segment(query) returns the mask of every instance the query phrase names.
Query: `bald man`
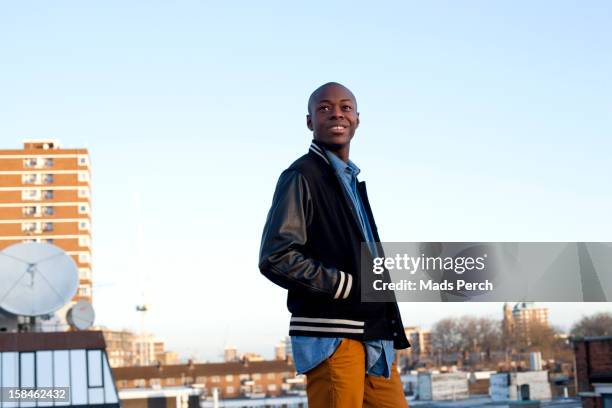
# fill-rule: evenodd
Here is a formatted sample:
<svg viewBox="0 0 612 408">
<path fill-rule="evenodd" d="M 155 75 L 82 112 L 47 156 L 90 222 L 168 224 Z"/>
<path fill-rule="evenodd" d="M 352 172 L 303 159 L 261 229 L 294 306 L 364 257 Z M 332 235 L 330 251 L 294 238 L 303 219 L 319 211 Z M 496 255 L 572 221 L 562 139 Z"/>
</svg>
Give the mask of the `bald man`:
<svg viewBox="0 0 612 408">
<path fill-rule="evenodd" d="M 364 183 L 357 180 L 360 169 L 349 159 L 350 145 L 360 122 L 356 98 L 350 90 L 339 83 L 331 82 L 318 87 L 309 98 L 306 125 L 314 134 L 308 153 L 293 162 L 280 176 L 263 233 L 260 254 L 259 269 L 269 280 L 288 290 L 287 306 L 292 315 L 289 328 L 296 371 L 306 374 L 309 408 L 408 407 L 394 362 L 395 350 L 409 347 L 397 303 L 366 303 L 361 301 L 361 281 L 359 272 L 362 242 L 368 244 L 364 256 L 373 257 L 381 255 L 380 241 Z"/>
</svg>

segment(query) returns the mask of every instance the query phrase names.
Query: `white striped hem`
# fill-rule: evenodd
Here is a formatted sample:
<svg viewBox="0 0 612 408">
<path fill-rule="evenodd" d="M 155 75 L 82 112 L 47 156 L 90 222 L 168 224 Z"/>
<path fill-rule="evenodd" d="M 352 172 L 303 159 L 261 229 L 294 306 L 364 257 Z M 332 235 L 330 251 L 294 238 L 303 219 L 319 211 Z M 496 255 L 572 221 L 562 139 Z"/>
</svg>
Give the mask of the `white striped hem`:
<svg viewBox="0 0 612 408">
<path fill-rule="evenodd" d="M 339 328 L 323 327 L 301 326 L 290 326 L 290 330 L 300 331 L 319 332 L 343 333 L 351 333 L 360 334 L 364 333 L 364 329 Z"/>
<path fill-rule="evenodd" d="M 297 317 L 291 317 L 290 322 L 307 323 L 319 323 L 338 324 L 358 326 L 363 326 L 366 324 L 362 321 L 357 321 L 345 319 L 337 319 L 319 318 Z"/>
</svg>

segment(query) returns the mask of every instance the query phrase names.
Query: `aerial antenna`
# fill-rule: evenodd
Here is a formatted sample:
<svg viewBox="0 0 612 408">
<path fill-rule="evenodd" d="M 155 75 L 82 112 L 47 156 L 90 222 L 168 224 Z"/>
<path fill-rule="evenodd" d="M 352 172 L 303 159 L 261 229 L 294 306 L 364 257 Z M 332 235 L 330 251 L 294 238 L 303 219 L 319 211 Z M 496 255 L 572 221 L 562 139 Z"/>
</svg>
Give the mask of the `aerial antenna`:
<svg viewBox="0 0 612 408">
<path fill-rule="evenodd" d="M 95 319 L 95 313 L 91 304 L 88 302 L 80 300 L 67 311 L 66 317 L 67 321 L 72 328 L 78 330 L 86 330 L 90 328 L 93 324 Z"/>
<path fill-rule="evenodd" d="M 77 291 L 78 285 L 78 270 L 74 260 L 61 249 L 54 245 L 46 243 L 20 243 L 9 246 L 0 252 L 0 282 L 4 282 L 0 290 L 0 308 L 13 315 L 25 317 L 27 321 L 18 330 L 30 331 L 36 329 L 36 318 L 49 316 L 71 301 Z"/>
</svg>

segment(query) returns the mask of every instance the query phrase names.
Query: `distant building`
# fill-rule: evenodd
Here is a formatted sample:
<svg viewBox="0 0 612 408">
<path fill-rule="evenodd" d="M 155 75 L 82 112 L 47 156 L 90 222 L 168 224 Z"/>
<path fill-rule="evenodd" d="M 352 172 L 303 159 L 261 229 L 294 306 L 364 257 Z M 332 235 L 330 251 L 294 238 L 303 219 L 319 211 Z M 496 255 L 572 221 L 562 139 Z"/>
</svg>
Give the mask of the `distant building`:
<svg viewBox="0 0 612 408">
<path fill-rule="evenodd" d="M 276 361 L 277 360 L 286 360 L 287 358 L 286 345 L 284 341 L 281 341 L 276 345 L 274 351 Z"/>
<path fill-rule="evenodd" d="M 172 365 L 179 364 L 180 359 L 178 353 L 173 351 L 164 351 L 164 352 L 160 354 L 156 354 L 156 359 L 160 364 L 167 365 Z"/>
<path fill-rule="evenodd" d="M 224 362 L 230 362 L 237 361 L 239 360 L 238 355 L 237 348 L 233 346 L 226 346 L 224 349 Z"/>
<path fill-rule="evenodd" d="M 121 331 L 117 331 L 101 328 L 106 343 L 109 362 L 111 367 L 117 367 L 134 365 L 136 359 L 135 354 L 136 350 L 134 345 L 135 341 L 135 334 L 131 332 L 123 330 Z"/>
<path fill-rule="evenodd" d="M 287 358 L 293 359 L 292 348 L 291 337 L 289 336 L 285 336 L 285 337 L 283 340 L 285 347 L 285 351 Z"/>
<path fill-rule="evenodd" d="M 157 363 L 156 352 L 155 346 L 156 340 L 151 334 L 137 334 L 134 338 L 135 356 L 135 360 L 133 365 L 151 365 Z"/>
<path fill-rule="evenodd" d="M 518 302 L 511 308 L 509 304 L 505 303 L 503 309 L 502 332 L 506 339 L 513 334 L 523 338 L 529 338 L 529 328 L 534 323 L 538 323 L 547 326 L 549 325 L 547 308 L 536 307 L 533 302 Z"/>
<path fill-rule="evenodd" d="M 241 354 L 240 360 L 242 361 L 255 362 L 259 362 L 264 361 L 264 359 L 260 354 L 252 352 L 248 352 Z"/>
<path fill-rule="evenodd" d="M 163 342 L 155 339 L 152 335 L 146 335 L 142 336 L 126 330 L 111 330 L 104 328 L 100 328 L 104 336 L 107 346 L 107 353 L 111 367 L 154 365 L 159 363 L 164 364 L 174 364 L 178 363 L 178 355 L 173 352 L 165 351 Z"/>
<path fill-rule="evenodd" d="M 261 355 L 251 352 L 247 352 L 239 354 L 237 348 L 233 346 L 228 346 L 224 348 L 224 362 L 250 361 L 262 361 L 265 359 Z"/>
<path fill-rule="evenodd" d="M 585 408 L 612 408 L 612 336 L 602 336 L 600 337 L 588 337 L 572 339 L 575 356 L 576 378 L 577 390 L 582 400 L 582 406 Z"/>
<path fill-rule="evenodd" d="M 431 331 L 426 329 L 422 329 L 416 326 L 410 326 L 404 328 L 407 337 L 412 347 L 404 350 L 398 351 L 398 358 L 401 359 L 402 357 L 407 358 L 411 361 L 417 361 L 425 359 L 431 356 L 432 352 L 431 335 Z"/>
<path fill-rule="evenodd" d="M 133 367 L 117 367 L 113 369 L 114 379 L 119 390 L 136 389 L 162 389 L 186 386 L 201 389 L 203 396 L 210 396 L 214 388 L 218 389 L 221 398 L 236 398 L 252 396 L 276 396 L 297 394 L 305 390 L 305 381 L 303 376 L 296 376 L 295 368 L 291 362 L 274 360 L 252 362 L 248 361 L 198 364 L 192 363 L 178 365 Z"/>
<path fill-rule="evenodd" d="M 154 354 L 156 362 L 166 365 L 179 364 L 179 359 L 177 352 L 169 351 L 165 350 L 165 342 L 157 340 L 154 343 Z"/>
<path fill-rule="evenodd" d="M 532 322 L 537 322 L 548 326 L 548 308 L 537 308 L 533 302 L 522 302 L 515 305 L 512 310 L 512 317 L 514 322 L 514 326 L 520 328 L 520 326 L 525 325 Z"/>
<path fill-rule="evenodd" d="M 78 267 L 79 275 L 79 287 L 73 301 L 84 300 L 92 303 L 91 216 L 90 163 L 87 149 L 61 149 L 57 140 L 48 140 L 26 140 L 22 149 L 8 149 L 0 150 L 0 250 L 12 244 L 23 242 L 36 242 L 51 243 L 63 249 L 73 258 Z"/>
</svg>

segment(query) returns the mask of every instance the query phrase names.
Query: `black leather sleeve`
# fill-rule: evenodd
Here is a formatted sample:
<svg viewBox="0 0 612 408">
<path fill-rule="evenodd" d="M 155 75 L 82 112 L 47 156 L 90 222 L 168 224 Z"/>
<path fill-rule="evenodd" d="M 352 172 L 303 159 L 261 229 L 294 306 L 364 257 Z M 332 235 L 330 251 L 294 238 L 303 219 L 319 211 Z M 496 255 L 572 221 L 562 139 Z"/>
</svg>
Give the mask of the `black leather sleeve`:
<svg viewBox="0 0 612 408">
<path fill-rule="evenodd" d="M 276 284 L 286 289 L 305 291 L 324 295 L 339 299 L 347 298 L 352 288 L 352 276 L 331 266 L 324 265 L 319 261 L 305 255 L 304 247 L 308 239 L 307 233 L 308 227 L 312 221 L 313 205 L 307 181 L 300 173 L 294 170 L 286 170 L 281 175 L 277 184 L 271 208 L 264 228 L 260 250 L 259 265 L 261 273 Z"/>
</svg>

